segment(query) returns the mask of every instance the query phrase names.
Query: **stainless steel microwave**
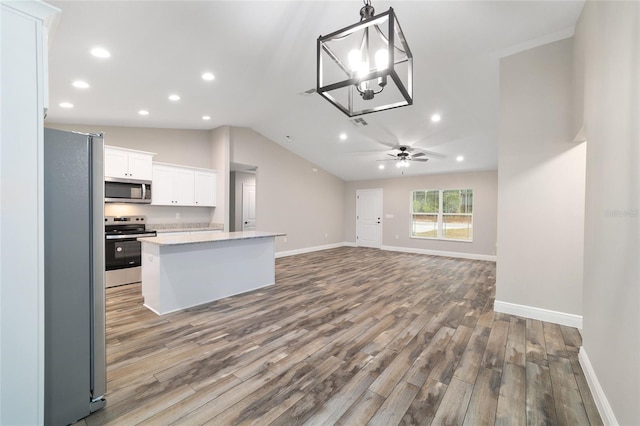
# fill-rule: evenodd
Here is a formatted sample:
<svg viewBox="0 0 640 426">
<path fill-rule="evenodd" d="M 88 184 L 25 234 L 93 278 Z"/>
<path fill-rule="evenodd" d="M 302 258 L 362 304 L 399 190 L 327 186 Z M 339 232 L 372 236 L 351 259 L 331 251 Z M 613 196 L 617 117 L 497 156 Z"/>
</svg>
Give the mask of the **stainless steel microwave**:
<svg viewBox="0 0 640 426">
<path fill-rule="evenodd" d="M 105 178 L 105 203 L 136 203 L 151 204 L 151 181 L 125 179 L 111 178 Z"/>
</svg>

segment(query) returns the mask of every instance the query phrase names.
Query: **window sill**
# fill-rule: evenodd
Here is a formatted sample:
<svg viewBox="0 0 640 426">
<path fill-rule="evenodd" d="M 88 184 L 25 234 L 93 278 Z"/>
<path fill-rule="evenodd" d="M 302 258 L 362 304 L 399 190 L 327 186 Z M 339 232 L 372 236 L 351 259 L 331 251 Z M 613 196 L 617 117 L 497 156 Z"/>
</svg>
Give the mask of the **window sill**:
<svg viewBox="0 0 640 426">
<path fill-rule="evenodd" d="M 451 239 L 446 238 L 428 237 L 424 237 L 410 236 L 410 239 L 423 240 L 447 241 L 452 242 L 469 243 L 473 243 L 473 240 L 469 240 Z"/>
</svg>

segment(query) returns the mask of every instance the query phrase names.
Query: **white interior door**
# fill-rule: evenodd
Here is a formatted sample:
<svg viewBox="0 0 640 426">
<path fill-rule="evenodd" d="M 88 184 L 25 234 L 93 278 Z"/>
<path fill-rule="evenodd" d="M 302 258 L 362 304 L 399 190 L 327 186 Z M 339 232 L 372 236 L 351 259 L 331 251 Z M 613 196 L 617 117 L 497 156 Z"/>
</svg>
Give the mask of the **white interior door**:
<svg viewBox="0 0 640 426">
<path fill-rule="evenodd" d="M 242 231 L 256 230 L 256 220 L 255 197 L 255 185 L 243 183 L 242 186 Z"/>
<path fill-rule="evenodd" d="M 356 230 L 357 234 L 356 241 L 356 245 L 366 247 L 381 248 L 382 238 L 382 189 L 370 189 L 366 190 L 357 190 L 356 211 L 357 217 Z"/>
</svg>

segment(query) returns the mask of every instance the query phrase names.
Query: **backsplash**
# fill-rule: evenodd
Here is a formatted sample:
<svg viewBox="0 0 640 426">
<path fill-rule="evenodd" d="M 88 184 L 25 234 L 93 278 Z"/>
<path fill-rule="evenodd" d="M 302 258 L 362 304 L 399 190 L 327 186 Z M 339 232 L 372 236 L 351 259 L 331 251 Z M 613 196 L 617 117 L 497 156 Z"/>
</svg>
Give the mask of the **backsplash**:
<svg viewBox="0 0 640 426">
<path fill-rule="evenodd" d="M 146 216 L 148 224 L 180 224 L 203 223 L 211 223 L 212 218 L 215 208 L 199 207 L 188 207 L 158 206 L 139 204 L 105 203 L 105 216 L 125 216 L 142 215 Z"/>
</svg>

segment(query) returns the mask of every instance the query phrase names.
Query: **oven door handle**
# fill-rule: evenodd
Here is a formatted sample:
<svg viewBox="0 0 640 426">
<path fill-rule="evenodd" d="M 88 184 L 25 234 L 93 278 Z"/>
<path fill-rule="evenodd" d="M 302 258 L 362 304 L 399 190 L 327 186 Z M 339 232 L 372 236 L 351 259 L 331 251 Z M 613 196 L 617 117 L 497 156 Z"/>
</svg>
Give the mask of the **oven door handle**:
<svg viewBox="0 0 640 426">
<path fill-rule="evenodd" d="M 138 238 L 147 237 L 156 237 L 157 235 L 155 232 L 153 233 L 138 234 L 120 235 L 106 235 L 105 238 L 107 240 L 117 240 L 130 239 L 130 240 Z"/>
</svg>

